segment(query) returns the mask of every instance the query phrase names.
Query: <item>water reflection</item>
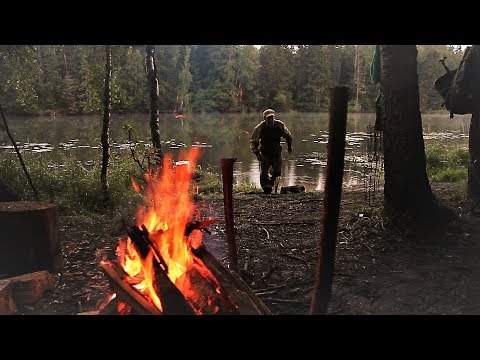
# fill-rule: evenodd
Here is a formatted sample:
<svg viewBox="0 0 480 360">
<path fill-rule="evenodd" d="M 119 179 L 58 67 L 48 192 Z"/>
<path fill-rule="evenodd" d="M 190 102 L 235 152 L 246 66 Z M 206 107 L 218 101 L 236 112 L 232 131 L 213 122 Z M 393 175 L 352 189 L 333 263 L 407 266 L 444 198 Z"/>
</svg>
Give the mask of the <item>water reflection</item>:
<svg viewBox="0 0 480 360">
<path fill-rule="evenodd" d="M 176 153 L 182 149 L 194 146 L 202 148 L 203 154 L 200 160 L 200 165 L 220 174 L 220 159 L 224 157 L 237 157 L 234 167 L 234 183 L 250 183 L 259 187 L 259 164 L 255 156 L 250 152 L 249 143 L 251 131 L 261 119 L 259 114 L 218 114 L 185 114 L 183 119 L 177 119 L 171 114 L 162 114 L 160 118 L 160 133 L 164 152 Z M 49 158 L 59 165 L 63 164 L 67 159 L 73 157 L 87 166 L 101 160 L 101 145 L 100 141 L 102 122 L 101 116 L 63 117 L 8 117 L 9 126 L 20 150 L 44 158 Z M 328 113 L 277 113 L 277 117 L 286 123 L 293 135 L 293 153 L 288 155 L 284 143 L 282 177 L 279 186 L 304 185 L 308 191 L 323 191 L 324 186 L 326 162 L 326 149 L 328 141 Z M 344 182 L 344 188 L 362 186 L 368 137 L 367 126 L 374 124 L 374 114 L 349 114 L 347 124 L 346 150 Z M 468 134 L 470 115 L 457 115 L 451 120 L 447 111 L 437 114 L 422 114 L 425 142 L 434 140 L 468 145 Z M 129 154 L 131 145 L 123 126 L 128 124 L 134 128 L 132 140 L 139 152 L 150 145 L 150 139 L 148 115 L 138 114 L 134 115 L 112 115 L 110 136 L 112 143 L 112 152 L 125 152 Z M 0 157 L 16 153 L 5 132 L 0 132 Z"/>
</svg>

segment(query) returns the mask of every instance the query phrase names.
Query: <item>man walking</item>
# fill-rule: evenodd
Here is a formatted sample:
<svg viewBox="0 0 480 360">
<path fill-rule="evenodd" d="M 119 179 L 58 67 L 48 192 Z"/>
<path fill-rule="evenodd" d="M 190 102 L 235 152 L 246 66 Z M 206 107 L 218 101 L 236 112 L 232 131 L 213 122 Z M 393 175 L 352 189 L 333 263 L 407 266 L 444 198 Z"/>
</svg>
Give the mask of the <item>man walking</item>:
<svg viewBox="0 0 480 360">
<path fill-rule="evenodd" d="M 282 164 L 282 148 L 279 141 L 284 137 L 288 147 L 288 152 L 292 153 L 292 134 L 283 122 L 275 118 L 275 111 L 272 109 L 266 109 L 263 113 L 264 120 L 259 123 L 255 128 L 250 139 L 250 147 L 260 163 L 261 170 L 260 177 L 260 183 L 263 190 L 267 194 L 271 193 L 274 184 L 277 177 L 281 176 Z"/>
</svg>

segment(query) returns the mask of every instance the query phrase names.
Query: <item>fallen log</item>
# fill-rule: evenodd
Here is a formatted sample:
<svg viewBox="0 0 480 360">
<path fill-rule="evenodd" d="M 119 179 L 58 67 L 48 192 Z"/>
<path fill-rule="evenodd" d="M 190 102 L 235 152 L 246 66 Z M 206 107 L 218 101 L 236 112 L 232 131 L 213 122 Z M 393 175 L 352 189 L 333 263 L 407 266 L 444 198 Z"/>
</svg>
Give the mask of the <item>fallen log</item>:
<svg viewBox="0 0 480 360">
<path fill-rule="evenodd" d="M 54 287 L 54 276 L 47 271 L 39 271 L 14 277 L 7 279 L 12 282 L 12 295 L 16 305 L 22 305 L 33 304 L 39 300 L 47 290 L 52 290 Z"/>
</svg>

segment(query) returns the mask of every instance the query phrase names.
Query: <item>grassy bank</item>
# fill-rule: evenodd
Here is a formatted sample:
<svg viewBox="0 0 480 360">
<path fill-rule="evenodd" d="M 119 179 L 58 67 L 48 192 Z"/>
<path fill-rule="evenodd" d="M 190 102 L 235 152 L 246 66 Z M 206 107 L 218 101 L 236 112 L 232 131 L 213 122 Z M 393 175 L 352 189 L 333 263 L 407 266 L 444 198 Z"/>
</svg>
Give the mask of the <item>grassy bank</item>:
<svg viewBox="0 0 480 360">
<path fill-rule="evenodd" d="M 142 196 L 134 191 L 132 185 L 132 178 L 141 183 L 143 178 L 143 172 L 127 153 L 111 157 L 108 176 L 110 197 L 108 202 L 103 201 L 100 179 L 101 162 L 97 161 L 86 167 L 80 162 L 73 158 L 66 159 L 63 165 L 59 166 L 50 161 L 46 161 L 28 154 L 22 154 L 33 182 L 39 193 L 41 201 L 56 203 L 63 214 L 79 215 L 110 214 L 114 211 L 118 212 L 133 211 L 142 200 Z M 465 180 L 467 176 L 468 154 L 468 149 L 460 146 L 446 146 L 439 143 L 432 143 L 425 146 L 428 176 L 431 182 L 455 182 Z M 0 161 L 0 178 L 25 200 L 33 200 L 34 198 L 23 171 L 15 154 Z M 192 195 L 205 198 L 221 197 L 223 193 L 222 177 L 207 168 L 197 167 L 192 185 Z M 235 184 L 233 188 L 236 193 L 262 192 L 259 188 L 246 184 Z"/>
<path fill-rule="evenodd" d="M 468 150 L 465 146 L 455 146 L 438 143 L 434 143 L 425 145 L 425 150 L 427 166 L 427 171 L 430 181 L 447 182 L 455 182 L 464 180 L 467 178 L 469 157 Z"/>
</svg>

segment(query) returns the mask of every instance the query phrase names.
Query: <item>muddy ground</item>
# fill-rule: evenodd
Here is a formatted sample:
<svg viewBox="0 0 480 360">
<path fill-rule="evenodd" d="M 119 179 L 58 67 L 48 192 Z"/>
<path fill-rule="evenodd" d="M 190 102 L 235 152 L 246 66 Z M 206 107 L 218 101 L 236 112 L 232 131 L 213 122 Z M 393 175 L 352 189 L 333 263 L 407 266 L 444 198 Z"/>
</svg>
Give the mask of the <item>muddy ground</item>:
<svg viewBox="0 0 480 360">
<path fill-rule="evenodd" d="M 480 217 L 469 214 L 471 203 L 466 201 L 465 184 L 451 184 L 433 183 L 432 187 L 435 195 L 458 215 L 458 220 L 434 238 L 407 240 L 392 229 L 384 226 L 381 215 L 382 194 L 378 192 L 370 205 L 363 192 L 343 192 L 342 197 L 333 288 L 328 314 L 480 314 Z M 240 268 L 244 279 L 275 315 L 307 314 L 310 306 L 318 256 L 317 245 L 321 234 L 322 191 L 296 194 L 234 194 L 234 218 Z M 17 314 L 53 314 L 70 315 L 101 308 L 111 293 L 106 277 L 98 266 L 98 254 L 104 252 L 113 259 L 119 238 L 125 236 L 117 216 L 95 219 L 60 215 L 64 264 L 55 276 L 56 287 L 35 304 L 19 308 Z M 223 219 L 223 199 L 199 201 L 206 215 L 220 218 L 219 222 L 210 227 L 212 234 L 204 234 L 204 244 L 224 265 L 228 266 L 225 226 Z"/>
</svg>

